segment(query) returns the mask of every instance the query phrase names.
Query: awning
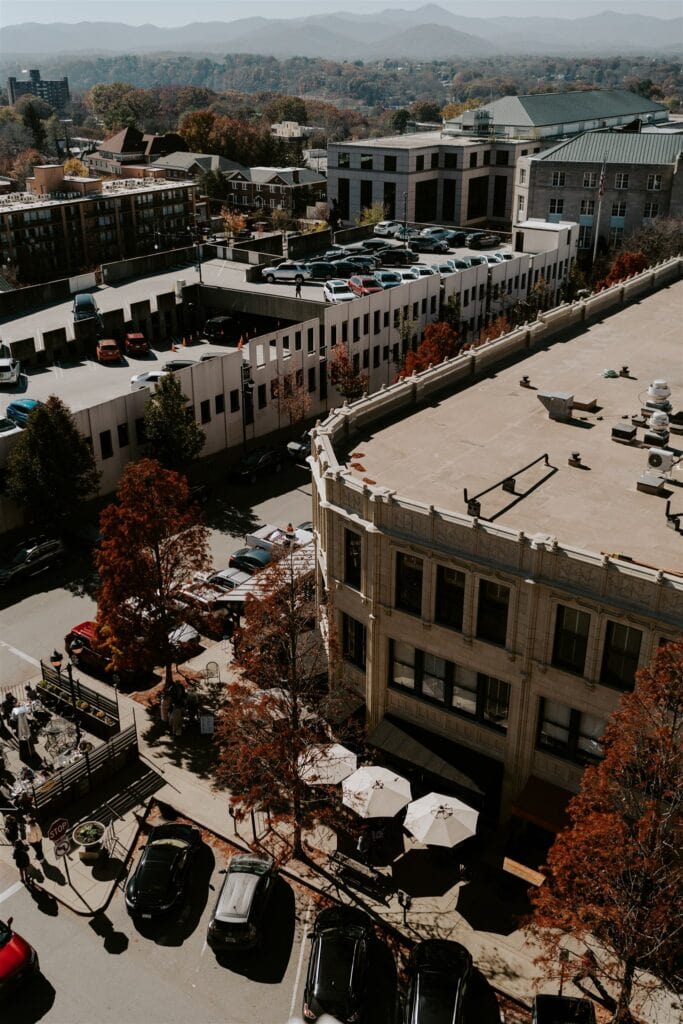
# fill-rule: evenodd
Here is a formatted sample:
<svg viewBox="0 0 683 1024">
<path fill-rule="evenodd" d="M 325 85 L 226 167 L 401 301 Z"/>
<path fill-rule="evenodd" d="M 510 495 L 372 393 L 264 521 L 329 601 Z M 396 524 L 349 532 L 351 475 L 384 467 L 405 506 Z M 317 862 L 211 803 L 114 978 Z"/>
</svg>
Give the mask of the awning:
<svg viewBox="0 0 683 1024">
<path fill-rule="evenodd" d="M 484 796 L 482 789 L 473 781 L 395 723 L 384 718 L 368 738 L 368 743 L 402 760 L 410 762 L 478 796 Z"/>
<path fill-rule="evenodd" d="M 563 829 L 570 823 L 566 811 L 568 802 L 575 794 L 565 790 L 551 783 L 532 775 L 527 781 L 522 791 L 513 805 L 512 812 L 517 817 L 527 821 L 549 832 L 557 833 Z"/>
</svg>

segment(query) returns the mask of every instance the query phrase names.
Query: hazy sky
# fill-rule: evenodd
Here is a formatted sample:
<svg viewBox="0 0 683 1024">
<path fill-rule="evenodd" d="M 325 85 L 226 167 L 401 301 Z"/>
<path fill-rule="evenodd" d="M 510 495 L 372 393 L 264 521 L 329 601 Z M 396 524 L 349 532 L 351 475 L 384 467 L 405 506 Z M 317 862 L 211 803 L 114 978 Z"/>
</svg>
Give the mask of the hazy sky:
<svg viewBox="0 0 683 1024">
<path fill-rule="evenodd" d="M 0 24 L 5 25 L 26 22 L 114 21 L 135 24 L 151 23 L 161 26 L 183 25 L 193 21 L 227 21 L 256 16 L 288 18 L 326 11 L 367 12 L 393 8 L 417 8 L 429 0 L 249 0 L 249 4 L 241 0 L 196 0 L 190 4 L 185 0 L 52 0 L 33 0 L 29 3 L 12 0 L 0 0 Z M 641 13 L 663 18 L 674 18 L 681 14 L 681 0 L 572 0 L 514 0 L 479 0 L 476 4 L 463 0 L 435 0 L 438 6 L 472 17 L 495 17 L 503 15 L 575 18 L 607 10 L 620 12 Z"/>
</svg>

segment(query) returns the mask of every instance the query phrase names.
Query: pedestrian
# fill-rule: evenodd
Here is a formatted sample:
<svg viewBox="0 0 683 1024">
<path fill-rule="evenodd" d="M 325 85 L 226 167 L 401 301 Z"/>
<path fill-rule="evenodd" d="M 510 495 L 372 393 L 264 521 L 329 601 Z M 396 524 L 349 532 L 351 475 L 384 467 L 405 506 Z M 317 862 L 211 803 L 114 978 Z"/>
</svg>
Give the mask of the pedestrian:
<svg viewBox="0 0 683 1024">
<path fill-rule="evenodd" d="M 19 824 L 17 818 L 11 814 L 6 814 L 4 822 L 4 829 L 8 842 L 13 846 L 19 838 Z"/>
<path fill-rule="evenodd" d="M 26 839 L 28 843 L 32 848 L 37 858 L 41 860 L 45 857 L 42 846 L 43 834 L 40 825 L 32 815 L 28 820 L 26 831 Z"/>
<path fill-rule="evenodd" d="M 165 691 L 162 695 L 160 703 L 160 718 L 162 723 L 168 724 L 171 702 L 169 693 Z"/>
<path fill-rule="evenodd" d="M 295 293 L 295 297 L 298 298 L 302 298 L 302 285 L 300 281 L 297 281 L 296 284 Z"/>
<path fill-rule="evenodd" d="M 182 733 L 183 715 L 183 711 L 181 705 L 175 704 L 169 714 L 169 722 L 172 736 L 176 739 L 180 737 Z"/>
<path fill-rule="evenodd" d="M 30 864 L 30 860 L 27 848 L 21 840 L 17 840 L 14 844 L 13 857 L 16 865 L 19 871 L 21 881 L 29 888 L 32 883 L 28 871 Z"/>
</svg>

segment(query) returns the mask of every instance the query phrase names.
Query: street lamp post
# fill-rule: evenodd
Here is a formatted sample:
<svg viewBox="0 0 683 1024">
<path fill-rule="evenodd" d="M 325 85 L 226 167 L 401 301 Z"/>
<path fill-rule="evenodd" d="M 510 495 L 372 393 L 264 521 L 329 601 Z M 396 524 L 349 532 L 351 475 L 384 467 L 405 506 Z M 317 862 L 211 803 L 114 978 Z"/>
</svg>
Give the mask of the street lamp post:
<svg viewBox="0 0 683 1024">
<path fill-rule="evenodd" d="M 403 193 L 403 226 L 404 246 L 407 250 L 408 245 L 407 232 L 407 205 L 408 195 L 407 191 Z"/>
</svg>

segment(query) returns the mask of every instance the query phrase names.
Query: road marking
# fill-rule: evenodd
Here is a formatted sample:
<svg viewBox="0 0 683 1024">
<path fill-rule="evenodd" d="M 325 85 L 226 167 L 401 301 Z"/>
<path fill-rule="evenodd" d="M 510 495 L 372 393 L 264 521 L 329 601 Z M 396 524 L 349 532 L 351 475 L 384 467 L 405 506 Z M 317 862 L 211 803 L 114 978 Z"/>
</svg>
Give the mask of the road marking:
<svg viewBox="0 0 683 1024">
<path fill-rule="evenodd" d="M 297 967 L 289 1013 L 289 1018 L 293 1017 L 297 1001 L 299 986 L 303 967 L 304 953 L 306 945 L 308 925 L 310 919 L 312 906 L 309 902 L 304 918 L 301 943 Z"/>
<path fill-rule="evenodd" d="M 14 895 L 15 893 L 23 888 L 23 882 L 18 881 L 5 890 L 4 892 L 0 893 L 0 903 L 4 902 L 7 899 Z"/>
<path fill-rule="evenodd" d="M 40 661 L 28 654 L 0 640 L 0 647 L 7 649 L 10 653 L 31 664 L 36 668 L 40 668 Z"/>
</svg>

